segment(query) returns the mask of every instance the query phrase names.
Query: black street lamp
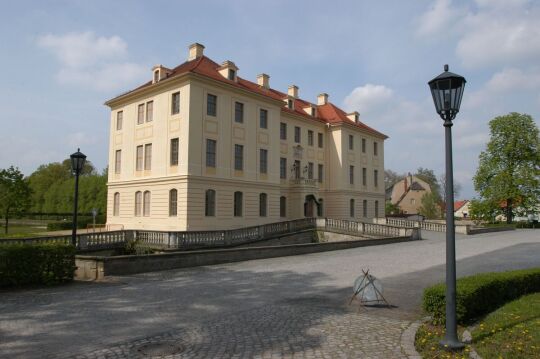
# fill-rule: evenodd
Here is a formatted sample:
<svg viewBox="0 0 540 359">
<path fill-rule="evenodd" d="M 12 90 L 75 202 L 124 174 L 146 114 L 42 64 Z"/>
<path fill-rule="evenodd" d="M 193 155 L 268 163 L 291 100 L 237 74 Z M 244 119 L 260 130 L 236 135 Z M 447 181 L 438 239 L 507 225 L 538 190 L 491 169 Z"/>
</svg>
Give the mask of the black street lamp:
<svg viewBox="0 0 540 359">
<path fill-rule="evenodd" d="M 445 133 L 446 185 L 445 191 L 446 211 L 446 333 L 441 345 L 451 350 L 461 349 L 464 345 L 459 340 L 457 336 L 456 309 L 456 269 L 454 216 L 453 205 L 454 201 L 453 182 L 452 141 L 452 137 L 451 132 L 452 122 L 459 110 L 466 80 L 461 76 L 448 71 L 448 65 L 444 65 L 444 72 L 432 80 L 428 83 L 432 94 L 435 106 L 437 112 L 444 121 Z"/>
<path fill-rule="evenodd" d="M 78 190 L 79 176 L 82 171 L 86 159 L 86 155 L 80 152 L 79 148 L 78 151 L 70 155 L 71 163 L 71 168 L 72 172 L 75 176 L 75 184 L 74 205 L 72 229 L 72 242 L 73 246 L 77 246 L 76 239 L 77 222 L 78 202 Z"/>
</svg>

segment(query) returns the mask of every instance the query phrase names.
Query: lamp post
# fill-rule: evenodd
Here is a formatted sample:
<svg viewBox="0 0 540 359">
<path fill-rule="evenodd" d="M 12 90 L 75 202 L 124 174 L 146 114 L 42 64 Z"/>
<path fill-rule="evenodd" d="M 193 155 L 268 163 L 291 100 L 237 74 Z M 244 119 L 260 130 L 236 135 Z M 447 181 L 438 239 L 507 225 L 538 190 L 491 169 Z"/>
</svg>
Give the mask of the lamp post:
<svg viewBox="0 0 540 359">
<path fill-rule="evenodd" d="M 459 110 L 466 80 L 461 76 L 448 71 L 448 65 L 444 65 L 444 72 L 429 82 L 429 85 L 435 106 L 437 112 L 444 121 L 445 133 L 446 189 L 445 190 L 446 212 L 446 333 L 444 339 L 439 343 L 446 348 L 452 350 L 461 349 L 464 345 L 459 340 L 457 336 L 456 309 L 456 269 L 455 246 L 455 234 L 453 205 L 454 201 L 453 184 L 452 139 L 451 132 L 452 122 Z"/>
<path fill-rule="evenodd" d="M 73 246 L 76 246 L 77 215 L 78 209 L 78 190 L 79 176 L 83 168 L 87 156 L 80 152 L 79 148 L 78 151 L 70 155 L 71 163 L 71 168 L 72 172 L 75 176 L 75 182 L 74 205 L 72 229 L 72 242 Z"/>
</svg>

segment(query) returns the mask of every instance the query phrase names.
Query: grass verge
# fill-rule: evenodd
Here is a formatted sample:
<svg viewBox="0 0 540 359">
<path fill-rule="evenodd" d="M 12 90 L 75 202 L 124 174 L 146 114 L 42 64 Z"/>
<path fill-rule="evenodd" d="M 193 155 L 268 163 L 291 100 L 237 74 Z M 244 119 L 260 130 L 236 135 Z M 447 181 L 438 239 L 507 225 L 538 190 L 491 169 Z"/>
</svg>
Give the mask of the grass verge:
<svg viewBox="0 0 540 359">
<path fill-rule="evenodd" d="M 479 355 L 485 358 L 501 358 L 505 359 L 524 358 L 540 358 L 540 293 L 536 293 L 527 295 L 509 303 L 488 315 L 476 328 L 472 334 L 473 340 L 473 344 Z"/>
<path fill-rule="evenodd" d="M 540 292 L 527 295 L 508 303 L 485 317 L 476 327 L 472 334 L 474 348 L 479 355 L 484 358 L 509 359 L 527 359 L 540 358 Z M 445 331 L 444 326 L 425 323 L 418 329 L 415 339 L 416 350 L 425 358 L 433 358 L 464 359 L 469 357 L 471 346 L 467 345 L 462 351 L 454 352 L 449 352 L 440 347 L 439 342 L 444 337 Z M 460 338 L 464 328 L 458 327 L 458 334 Z"/>
</svg>

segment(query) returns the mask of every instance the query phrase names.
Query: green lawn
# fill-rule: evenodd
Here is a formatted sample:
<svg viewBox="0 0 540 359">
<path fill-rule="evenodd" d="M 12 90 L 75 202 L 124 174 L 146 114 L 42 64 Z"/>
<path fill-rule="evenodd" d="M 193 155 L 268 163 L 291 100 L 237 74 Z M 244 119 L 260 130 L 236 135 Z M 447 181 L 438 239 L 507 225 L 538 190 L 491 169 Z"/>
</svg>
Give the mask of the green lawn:
<svg viewBox="0 0 540 359">
<path fill-rule="evenodd" d="M 479 355 L 485 358 L 501 358 L 505 359 L 522 358 L 540 358 L 540 293 L 533 294 L 524 296 L 519 299 L 509 303 L 490 314 L 481 322 L 472 334 L 473 338 L 473 344 Z"/>
<path fill-rule="evenodd" d="M 484 358 L 507 359 L 527 359 L 540 358 L 540 292 L 535 294 L 527 295 L 507 304 L 484 318 L 472 333 L 473 340 L 472 345 L 479 355 Z M 444 336 L 445 330 L 443 326 L 424 323 L 416 333 L 415 344 L 416 350 L 425 358 L 468 358 L 471 346 L 467 345 L 461 352 L 448 352 L 439 346 L 439 342 Z M 464 329 L 460 327 L 458 333 L 460 337 Z"/>
<path fill-rule="evenodd" d="M 8 227 L 8 232 L 6 235 L 4 225 L 0 226 L 0 238 L 17 238 L 34 237 L 42 235 L 43 233 L 47 231 L 46 224 L 42 225 L 17 224 L 10 224 Z"/>
</svg>

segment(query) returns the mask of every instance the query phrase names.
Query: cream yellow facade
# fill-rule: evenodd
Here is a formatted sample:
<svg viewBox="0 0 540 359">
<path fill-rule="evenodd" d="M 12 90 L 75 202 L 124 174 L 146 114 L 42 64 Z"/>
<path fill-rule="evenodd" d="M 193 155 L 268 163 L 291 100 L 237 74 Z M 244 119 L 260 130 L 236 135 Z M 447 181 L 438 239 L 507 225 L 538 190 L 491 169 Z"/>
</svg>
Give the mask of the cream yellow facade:
<svg viewBox="0 0 540 359">
<path fill-rule="evenodd" d="M 182 67 L 172 70 L 159 66 L 154 67 L 151 82 L 105 103 L 111 108 L 107 223 L 130 229 L 175 230 L 207 230 L 236 228 L 313 216 L 358 220 L 365 220 L 384 215 L 384 135 L 367 127 L 359 126 L 358 117 L 342 121 L 325 121 L 322 114 L 329 105 L 327 94 L 319 95 L 317 105 L 298 99 L 298 88 L 293 86 L 284 94 L 270 89 L 268 75 L 260 75 L 256 83 L 249 83 L 238 77 L 238 67 L 228 60 L 214 72 L 193 70 L 182 72 Z M 200 66 L 213 63 L 203 55 L 203 45 L 195 44 L 190 47 L 187 65 Z"/>
</svg>

